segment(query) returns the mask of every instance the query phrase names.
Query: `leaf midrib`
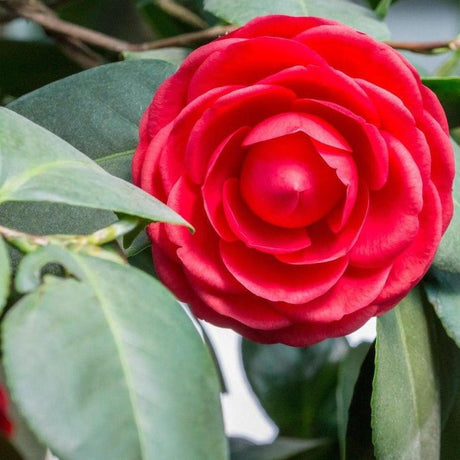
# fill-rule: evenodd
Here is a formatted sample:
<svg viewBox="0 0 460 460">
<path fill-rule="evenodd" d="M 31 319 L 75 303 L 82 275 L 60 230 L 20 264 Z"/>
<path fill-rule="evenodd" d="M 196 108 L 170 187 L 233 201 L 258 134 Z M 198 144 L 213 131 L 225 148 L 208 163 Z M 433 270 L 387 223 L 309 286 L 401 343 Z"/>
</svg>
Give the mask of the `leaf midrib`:
<svg viewBox="0 0 460 460">
<path fill-rule="evenodd" d="M 88 169 L 94 169 L 93 164 L 87 164 L 79 161 L 71 160 L 66 161 L 58 161 L 47 163 L 31 169 L 28 169 L 22 173 L 13 177 L 12 179 L 6 180 L 0 188 L 0 204 L 8 200 L 8 196 L 30 180 L 48 170 L 57 169 L 67 166 L 76 166 Z M 97 165 L 96 168 L 100 168 Z"/>
<path fill-rule="evenodd" d="M 101 309 L 103 313 L 113 337 L 118 354 L 121 367 L 126 380 L 126 385 L 129 399 L 132 409 L 133 418 L 137 429 L 136 431 L 140 449 L 141 459 L 147 459 L 145 444 L 142 434 L 140 420 L 135 402 L 135 396 L 132 390 L 133 386 L 132 383 L 133 381 L 124 354 L 122 346 L 122 341 L 117 332 L 116 322 L 115 322 L 110 313 L 110 308 L 107 307 L 107 302 L 103 294 L 99 290 L 92 277 L 92 271 L 77 257 L 76 261 L 84 274 L 87 282 L 92 289 L 101 306 Z"/>
</svg>

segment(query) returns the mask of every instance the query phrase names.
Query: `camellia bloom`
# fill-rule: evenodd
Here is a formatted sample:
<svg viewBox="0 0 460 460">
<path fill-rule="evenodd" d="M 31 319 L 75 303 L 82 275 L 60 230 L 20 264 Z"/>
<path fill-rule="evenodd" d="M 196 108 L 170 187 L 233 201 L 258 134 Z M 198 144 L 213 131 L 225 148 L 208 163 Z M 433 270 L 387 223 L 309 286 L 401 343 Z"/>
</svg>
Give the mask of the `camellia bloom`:
<svg viewBox="0 0 460 460">
<path fill-rule="evenodd" d="M 9 401 L 8 400 L 7 393 L 4 387 L 0 385 L 0 431 L 2 436 L 9 437 L 13 434 L 13 426 L 8 416 L 8 405 Z"/>
<path fill-rule="evenodd" d="M 435 95 L 422 84 L 414 68 L 396 51 L 364 34 L 332 21 L 311 17 L 269 16 L 255 19 L 234 32 L 192 52 L 176 73 L 164 82 L 141 120 L 139 145 L 133 160 L 133 181 L 185 217 L 197 230 L 193 235 L 184 227 L 155 223 L 147 229 L 153 245 L 153 257 L 159 278 L 200 317 L 215 324 L 232 328 L 251 339 L 265 343 L 279 342 L 300 347 L 354 331 L 374 315 L 381 315 L 398 303 L 427 271 L 452 215 L 453 154 L 445 115 Z"/>
</svg>

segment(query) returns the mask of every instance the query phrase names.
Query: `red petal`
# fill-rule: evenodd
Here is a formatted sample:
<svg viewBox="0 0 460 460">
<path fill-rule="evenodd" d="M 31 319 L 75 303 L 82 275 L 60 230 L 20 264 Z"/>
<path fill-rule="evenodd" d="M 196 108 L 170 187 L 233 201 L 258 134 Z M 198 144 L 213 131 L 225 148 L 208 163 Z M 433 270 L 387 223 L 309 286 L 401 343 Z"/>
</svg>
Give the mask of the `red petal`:
<svg viewBox="0 0 460 460">
<path fill-rule="evenodd" d="M 322 158 L 314 148 L 308 137 L 304 133 L 300 132 L 262 142 L 259 142 L 249 148 L 241 173 L 241 192 L 246 202 L 252 211 L 262 219 L 272 224 L 285 228 L 294 228 L 303 227 L 317 221 L 329 213 L 337 204 L 344 193 L 344 186 L 338 178 L 336 173 Z"/>
<path fill-rule="evenodd" d="M 370 83 L 363 80 L 358 80 L 360 84 L 368 94 L 378 109 L 381 119 L 381 124 L 380 129 L 389 132 L 403 144 L 411 154 L 420 169 L 423 178 L 427 179 L 430 177 L 431 165 L 431 153 L 424 134 L 417 127 L 414 117 L 399 98 L 391 93 Z"/>
<path fill-rule="evenodd" d="M 386 311 L 398 302 L 423 276 L 429 268 L 433 260 L 441 238 L 442 233 L 441 214 L 442 212 L 441 203 L 436 189 L 432 183 L 428 183 L 425 188 L 424 193 L 424 207 L 419 217 L 420 222 L 418 234 L 412 243 L 395 261 L 387 283 L 384 289 L 379 297 L 376 301 L 377 304 L 385 304 L 385 307 L 379 309 L 379 314 Z"/>
<path fill-rule="evenodd" d="M 175 73 L 164 81 L 157 91 L 150 106 L 147 110 L 148 114 L 148 130 L 151 138 L 163 127 L 172 121 L 180 112 L 187 103 L 187 94 L 190 80 L 197 69 L 206 58 L 214 52 L 227 47 L 231 44 L 241 41 L 241 39 L 233 38 L 229 38 L 214 41 L 197 49 L 188 55 L 179 68 Z"/>
<path fill-rule="evenodd" d="M 229 86 L 213 89 L 193 101 L 186 106 L 172 123 L 172 128 L 166 143 L 161 154 L 161 159 L 159 165 L 161 176 L 165 190 L 169 192 L 180 176 L 185 173 L 184 159 L 187 146 L 191 131 L 193 131 L 194 126 L 205 110 L 212 106 L 214 102 L 222 96 L 240 88 L 237 86 Z M 155 138 L 153 142 L 157 142 Z"/>
<path fill-rule="evenodd" d="M 303 132 L 313 139 L 323 144 L 339 149 L 347 151 L 351 151 L 349 144 L 337 130 L 333 126 L 316 116 L 304 113 L 288 112 L 277 114 L 262 121 L 251 130 L 244 141 L 243 146 L 249 146 L 261 142 L 299 132 Z"/>
<path fill-rule="evenodd" d="M 308 266 L 294 266 L 281 263 L 271 256 L 246 247 L 241 243 L 227 243 L 221 240 L 221 255 L 226 266 L 239 282 L 246 287 L 249 291 L 258 296 L 274 302 L 281 301 L 297 304 L 308 302 L 324 294 L 338 281 L 345 270 L 348 263 L 346 258 L 327 263 Z"/>
<path fill-rule="evenodd" d="M 178 246 L 177 255 L 184 266 L 184 270 L 201 282 L 215 289 L 237 293 L 245 290 L 230 273 L 222 262 L 219 250 L 219 238 L 210 224 L 204 210 L 199 188 L 189 183 L 182 177 L 173 188 L 168 199 L 167 205 L 175 210 L 194 226 L 195 230 L 194 234 L 182 226 L 174 225 L 165 225 L 166 232 L 171 242 Z"/>
<path fill-rule="evenodd" d="M 274 226 L 263 221 L 252 213 L 245 203 L 240 194 L 238 179 L 229 179 L 225 184 L 223 194 L 223 202 L 226 216 L 229 224 L 233 231 L 248 247 L 272 254 L 292 252 L 309 246 L 311 242 L 306 229 L 287 229 Z"/>
<path fill-rule="evenodd" d="M 420 88 L 422 94 L 424 107 L 439 124 L 446 134 L 449 135 L 449 130 L 448 121 L 445 113 L 442 106 L 439 101 L 435 93 L 430 89 L 423 85 L 422 84 Z"/>
<path fill-rule="evenodd" d="M 343 228 L 351 214 L 356 202 L 358 190 L 358 173 L 356 165 L 352 156 L 342 151 L 313 141 L 316 150 L 326 163 L 332 168 L 336 170 L 337 176 L 346 187 L 346 194 L 343 202 L 343 206 L 339 206 L 329 215 L 328 222 L 333 232 L 337 233 Z"/>
<path fill-rule="evenodd" d="M 380 132 L 375 126 L 370 124 L 347 109 L 330 102 L 307 99 L 300 99 L 294 104 L 294 108 L 309 113 L 319 116 L 337 128 L 341 134 L 345 137 L 352 148 L 353 154 L 359 173 L 359 177 L 367 181 L 368 185 L 371 190 L 379 190 L 385 183 L 388 176 L 388 148 Z"/>
<path fill-rule="evenodd" d="M 216 150 L 210 160 L 209 167 L 202 190 L 204 205 L 207 215 L 214 228 L 220 237 L 228 241 L 236 241 L 235 235 L 229 226 L 225 216 L 222 201 L 222 194 L 225 181 L 230 177 L 235 177 L 239 176 L 242 161 L 246 153 L 241 144 L 249 129 L 248 127 L 242 127 L 226 138 Z"/>
<path fill-rule="evenodd" d="M 281 15 L 270 15 L 255 18 L 247 23 L 247 24 L 226 36 L 228 37 L 248 38 L 266 36 L 290 38 L 311 28 L 327 24 L 336 24 L 336 22 L 327 19 L 315 17 L 297 17 Z"/>
<path fill-rule="evenodd" d="M 208 169 L 208 163 L 217 146 L 229 135 L 243 126 L 251 126 L 276 113 L 289 109 L 295 97 L 294 93 L 289 90 L 280 87 L 264 85 L 255 85 L 235 91 L 220 98 L 210 109 L 206 110 L 201 118 L 196 124 L 188 142 L 186 154 L 186 167 L 188 174 L 194 182 L 201 184 Z"/>
<path fill-rule="evenodd" d="M 422 97 L 420 91 L 420 79 L 416 77 L 394 49 L 389 46 L 370 37 L 345 26 L 335 25 L 337 26 L 322 26 L 306 31 L 295 38 L 310 47 L 327 60 L 330 66 L 345 73 L 351 77 L 364 79 L 386 89 L 400 98 L 413 114 L 419 114 L 422 109 Z"/>
<path fill-rule="evenodd" d="M 327 323 L 340 320 L 345 316 L 360 310 L 368 306 L 378 297 L 382 290 L 388 277 L 391 266 L 380 269 L 360 269 L 349 267 L 342 276 L 335 286 L 322 296 L 305 305 L 292 305 L 284 303 L 276 304 L 275 308 L 279 311 L 295 321 L 306 322 L 320 322 Z"/>
<path fill-rule="evenodd" d="M 282 69 L 296 65 L 302 65 L 306 66 L 311 64 L 324 65 L 325 61 L 315 52 L 302 44 L 292 40 L 265 36 L 266 37 L 257 37 L 231 44 L 209 56 L 194 73 L 190 81 L 188 96 L 188 102 L 213 88 L 229 85 L 249 85 L 254 84 L 259 80 Z"/>
<path fill-rule="evenodd" d="M 425 116 L 420 120 L 422 129 L 426 136 L 431 151 L 432 159 L 432 165 L 431 178 L 439 193 L 442 206 L 442 212 L 443 232 L 445 231 L 452 217 L 453 213 L 452 186 L 455 175 L 455 165 L 453 151 L 453 147 L 450 138 L 445 133 L 439 123 L 426 111 Z"/>
<path fill-rule="evenodd" d="M 309 227 L 309 232 L 312 242 L 311 246 L 295 253 L 279 255 L 277 257 L 280 261 L 291 264 L 312 264 L 334 260 L 346 255 L 354 245 L 360 234 L 361 228 L 363 227 L 369 206 L 369 193 L 365 185 L 361 184 L 356 204 L 349 219 L 343 229 L 337 234 L 332 232 L 324 223 L 316 226 Z"/>
<path fill-rule="evenodd" d="M 377 192 L 371 193 L 370 200 L 370 209 L 359 238 L 352 250 L 350 264 L 361 267 L 376 267 L 388 264 L 401 254 L 411 243 L 417 234 L 419 227 L 418 215 L 422 209 L 423 203 L 423 185 L 419 170 L 411 155 L 400 142 L 390 136 L 385 135 L 390 149 L 390 171 L 389 178 L 384 188 Z"/>
<path fill-rule="evenodd" d="M 345 74 L 328 67 L 321 67 L 310 65 L 308 67 L 298 66 L 291 67 L 269 76 L 258 82 L 260 84 L 271 84 L 286 87 L 294 91 L 300 98 L 304 98 L 322 100 L 333 102 L 346 108 L 357 115 L 363 117 L 368 123 L 379 125 L 379 116 L 372 102 L 360 86 L 351 78 Z"/>
<path fill-rule="evenodd" d="M 267 344 L 280 342 L 290 346 L 301 347 L 309 346 L 328 338 L 344 336 L 354 331 L 366 323 L 378 311 L 376 306 L 371 305 L 357 312 L 347 315 L 340 320 L 327 323 L 312 323 L 308 322 L 302 323 L 296 323 L 291 326 L 274 331 L 267 332 L 255 330 L 245 331 L 246 337 L 258 342 Z"/>
</svg>

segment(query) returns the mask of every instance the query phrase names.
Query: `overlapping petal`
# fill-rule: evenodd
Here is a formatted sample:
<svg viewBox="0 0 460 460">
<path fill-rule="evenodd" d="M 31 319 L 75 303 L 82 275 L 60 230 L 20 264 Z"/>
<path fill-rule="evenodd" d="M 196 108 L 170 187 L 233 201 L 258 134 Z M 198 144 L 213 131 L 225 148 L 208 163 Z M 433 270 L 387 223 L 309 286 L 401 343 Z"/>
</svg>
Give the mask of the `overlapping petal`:
<svg viewBox="0 0 460 460">
<path fill-rule="evenodd" d="M 348 334 L 371 318 L 392 308 L 423 277 L 433 259 L 441 237 L 452 217 L 452 188 L 454 165 L 446 118 L 434 94 L 423 86 L 414 68 L 397 52 L 365 35 L 333 21 L 306 17 L 269 16 L 255 19 L 243 27 L 191 53 L 175 75 L 164 81 L 140 122 L 140 141 L 133 162 L 133 180 L 186 218 L 197 229 L 193 235 L 185 228 L 168 224 L 151 224 L 148 229 L 157 275 L 199 317 L 232 329 L 262 343 L 282 342 L 294 346 L 306 346 L 327 338 Z"/>
</svg>

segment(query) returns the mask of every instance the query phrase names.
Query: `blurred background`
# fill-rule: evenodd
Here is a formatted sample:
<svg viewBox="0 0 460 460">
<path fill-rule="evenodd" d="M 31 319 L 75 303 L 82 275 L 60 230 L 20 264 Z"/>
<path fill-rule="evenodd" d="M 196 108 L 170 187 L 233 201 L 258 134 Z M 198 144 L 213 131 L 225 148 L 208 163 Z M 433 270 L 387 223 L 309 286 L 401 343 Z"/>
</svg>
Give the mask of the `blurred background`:
<svg viewBox="0 0 460 460">
<path fill-rule="evenodd" d="M 118 53 L 97 49 L 87 52 L 86 60 L 74 58 L 79 52 L 84 57 L 85 49 L 76 50 L 59 35 L 48 36 L 43 29 L 32 22 L 15 18 L 14 14 L 0 6 L 0 105 L 5 105 L 21 95 L 97 63 L 111 62 L 119 59 Z M 187 17 L 171 8 L 172 2 L 156 0 L 49 0 L 44 3 L 63 19 L 132 42 L 140 42 L 200 30 L 216 23 L 216 19 L 209 15 L 200 13 L 200 0 L 182 0 L 181 4 L 187 7 L 193 13 Z M 235 333 L 205 324 L 205 328 L 213 343 L 222 369 L 227 391 L 222 397 L 226 430 L 229 435 L 248 438 L 260 443 L 272 440 L 276 435 L 276 428 L 263 411 L 245 381 L 240 355 L 240 339 Z M 386 20 L 394 41 L 433 41 L 453 38 L 460 33 L 460 0 L 399 0 L 392 6 Z M 420 72 L 428 75 L 452 73 L 460 74 L 459 57 L 445 55 L 429 56 L 411 54 L 409 58 L 416 65 Z M 363 340 L 373 340 L 375 333 L 375 321 L 372 321 L 348 338 L 350 344 L 355 345 Z M 355 0 L 355 3 L 366 4 L 365 0 Z M 182 55 L 178 52 L 178 60 Z"/>
</svg>

